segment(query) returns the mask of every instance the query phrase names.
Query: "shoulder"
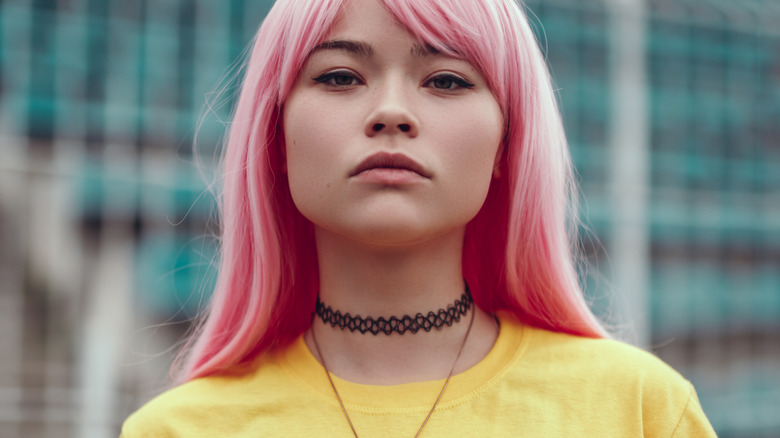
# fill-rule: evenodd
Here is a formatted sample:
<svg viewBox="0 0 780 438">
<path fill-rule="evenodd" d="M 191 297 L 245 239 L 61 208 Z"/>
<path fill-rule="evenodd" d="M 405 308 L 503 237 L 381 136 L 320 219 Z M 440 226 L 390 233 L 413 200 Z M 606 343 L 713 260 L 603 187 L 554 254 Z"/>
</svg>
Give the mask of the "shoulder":
<svg viewBox="0 0 780 438">
<path fill-rule="evenodd" d="M 187 436 L 191 437 L 206 436 L 219 436 L 227 425 L 246 424 L 246 420 L 266 404 L 272 405 L 280 402 L 289 391 L 289 387 L 283 387 L 288 380 L 283 377 L 284 373 L 274 362 L 260 361 L 249 371 L 227 375 L 211 376 L 195 379 L 166 391 L 146 403 L 126 419 L 122 427 L 122 437 L 127 438 L 151 436 L 160 437 Z M 260 393 L 264 394 L 262 398 L 255 397 Z"/>
<path fill-rule="evenodd" d="M 561 401 L 574 409 L 578 409 L 582 406 L 592 406 L 603 415 L 614 415 L 620 419 L 633 418 L 640 423 L 646 436 L 671 436 L 688 427 L 701 432 L 700 436 L 715 436 L 703 412 L 692 384 L 670 366 L 651 353 L 623 342 L 611 339 L 593 339 L 525 326 L 517 331 L 523 351 L 515 366 L 514 375 L 522 378 L 542 396 L 557 403 Z"/>
<path fill-rule="evenodd" d="M 666 386 L 685 394 L 689 393 L 690 383 L 671 367 L 651 353 L 626 343 L 612 339 L 594 339 L 530 327 L 526 327 L 523 331 L 526 347 L 523 360 L 536 364 L 543 363 L 552 368 L 575 378 L 603 378 L 607 382 L 618 382 L 622 385 L 628 384 L 646 386 Z"/>
<path fill-rule="evenodd" d="M 164 437 L 186 435 L 182 429 L 182 425 L 193 424 L 200 413 L 206 412 L 217 403 L 230 399 L 230 386 L 237 380 L 243 379 L 220 377 L 205 377 L 191 381 L 166 391 L 149 401 L 127 418 L 122 427 L 122 438 L 149 436 Z"/>
</svg>

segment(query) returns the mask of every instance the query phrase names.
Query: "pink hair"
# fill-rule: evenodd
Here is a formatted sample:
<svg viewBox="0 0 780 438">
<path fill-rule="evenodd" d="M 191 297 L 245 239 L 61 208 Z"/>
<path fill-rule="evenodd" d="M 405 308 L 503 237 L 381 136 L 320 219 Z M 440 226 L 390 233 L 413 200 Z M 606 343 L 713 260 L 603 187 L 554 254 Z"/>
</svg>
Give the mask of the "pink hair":
<svg viewBox="0 0 780 438">
<path fill-rule="evenodd" d="M 573 261 L 569 221 L 574 221 L 572 170 L 565 137 L 546 64 L 521 8 L 512 0 L 382 0 L 390 12 L 417 38 L 441 51 L 468 60 L 483 73 L 503 111 L 507 126 L 500 178 L 494 178 L 483 208 L 467 226 L 462 267 L 476 303 L 486 312 L 508 311 L 522 322 L 555 331 L 590 337 L 608 336 L 584 300 Z M 209 311 L 190 340 L 179 380 L 184 381 L 226 371 L 255 358 L 261 353 L 289 343 L 309 327 L 318 287 L 318 270 L 314 253 L 313 227 L 294 207 L 285 175 L 280 171 L 285 140 L 279 132 L 282 107 L 310 51 L 325 38 L 347 0 L 277 0 L 260 29 L 250 55 L 223 158 L 224 183 L 220 205 L 223 233 L 219 274 Z"/>
</svg>

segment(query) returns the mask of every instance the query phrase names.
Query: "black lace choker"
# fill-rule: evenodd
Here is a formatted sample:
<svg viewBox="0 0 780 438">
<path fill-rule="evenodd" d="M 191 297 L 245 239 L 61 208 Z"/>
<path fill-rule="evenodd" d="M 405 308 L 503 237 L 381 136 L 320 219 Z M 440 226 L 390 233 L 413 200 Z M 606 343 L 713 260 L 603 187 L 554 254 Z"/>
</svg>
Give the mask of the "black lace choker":
<svg viewBox="0 0 780 438">
<path fill-rule="evenodd" d="M 342 330 L 348 330 L 352 332 L 369 333 L 376 335 L 380 333 L 387 335 L 397 333 L 402 335 L 407 332 L 416 333 L 421 330 L 429 332 L 433 329 L 442 329 L 444 325 L 451 326 L 468 313 L 474 303 L 467 285 L 464 294 L 452 304 L 435 312 L 430 310 L 426 315 L 418 312 L 414 317 L 407 315 L 401 317 L 391 316 L 387 318 L 383 317 L 370 317 L 364 318 L 359 315 L 353 316 L 348 313 L 344 314 L 323 304 L 318 295 L 316 303 L 315 314 L 325 323 L 334 327 L 338 326 Z"/>
</svg>

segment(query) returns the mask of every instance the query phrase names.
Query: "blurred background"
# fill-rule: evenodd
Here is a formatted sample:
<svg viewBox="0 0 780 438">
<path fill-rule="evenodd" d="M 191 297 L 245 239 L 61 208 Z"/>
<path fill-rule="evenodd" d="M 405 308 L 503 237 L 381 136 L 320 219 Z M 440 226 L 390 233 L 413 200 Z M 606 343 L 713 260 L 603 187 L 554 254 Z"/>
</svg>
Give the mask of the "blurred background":
<svg viewBox="0 0 780 438">
<path fill-rule="evenodd" d="M 195 311 L 207 300 L 214 277 L 217 219 L 208 182 L 229 115 L 233 87 L 226 81 L 273 1 L 267 0 L 0 0 L 0 437 L 117 437 L 122 419 L 166 386 L 167 369 Z M 582 215 L 591 230 L 583 245 L 591 266 L 583 277 L 595 311 L 610 321 L 620 336 L 656 353 L 695 384 L 705 411 L 721 437 L 780 437 L 780 0 L 528 0 L 529 15 L 553 70 L 583 194 Z M 223 86 L 227 93 L 213 100 Z"/>
</svg>

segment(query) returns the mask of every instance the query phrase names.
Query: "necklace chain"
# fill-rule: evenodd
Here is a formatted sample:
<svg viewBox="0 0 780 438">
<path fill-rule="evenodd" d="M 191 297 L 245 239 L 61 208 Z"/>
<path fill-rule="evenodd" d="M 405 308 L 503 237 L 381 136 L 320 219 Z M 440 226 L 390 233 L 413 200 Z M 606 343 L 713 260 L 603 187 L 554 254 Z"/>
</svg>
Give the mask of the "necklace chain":
<svg viewBox="0 0 780 438">
<path fill-rule="evenodd" d="M 418 438 L 429 420 L 442 397 L 447 387 L 455 369 L 457 363 L 463 351 L 474 321 L 475 312 L 473 310 L 466 333 L 443 385 L 435 401 L 414 437 Z M 311 332 L 313 341 L 316 351 L 327 377 L 330 384 L 355 438 L 359 438 L 358 434 L 354 426 L 343 402 L 332 379 L 331 374 L 327 367 L 316 338 L 314 327 L 312 326 Z"/>
</svg>

